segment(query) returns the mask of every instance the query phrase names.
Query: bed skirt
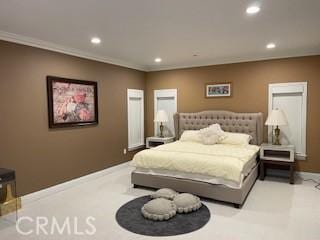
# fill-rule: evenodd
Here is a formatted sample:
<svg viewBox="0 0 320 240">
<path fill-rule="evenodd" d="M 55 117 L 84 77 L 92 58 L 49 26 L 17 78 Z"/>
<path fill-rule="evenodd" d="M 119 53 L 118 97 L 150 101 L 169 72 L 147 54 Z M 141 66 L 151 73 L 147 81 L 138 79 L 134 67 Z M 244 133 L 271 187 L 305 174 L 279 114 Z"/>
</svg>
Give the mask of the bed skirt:
<svg viewBox="0 0 320 240">
<path fill-rule="evenodd" d="M 179 192 L 186 192 L 194 194 L 203 197 L 235 204 L 236 207 L 241 207 L 245 201 L 258 176 L 259 162 L 251 171 L 250 173 L 244 180 L 242 187 L 238 189 L 231 188 L 221 184 L 213 184 L 185 179 L 180 179 L 172 177 L 153 175 L 142 173 L 138 173 L 133 171 L 131 177 L 131 183 L 136 187 L 140 186 L 149 187 L 157 189 L 162 188 L 171 188 Z"/>
</svg>

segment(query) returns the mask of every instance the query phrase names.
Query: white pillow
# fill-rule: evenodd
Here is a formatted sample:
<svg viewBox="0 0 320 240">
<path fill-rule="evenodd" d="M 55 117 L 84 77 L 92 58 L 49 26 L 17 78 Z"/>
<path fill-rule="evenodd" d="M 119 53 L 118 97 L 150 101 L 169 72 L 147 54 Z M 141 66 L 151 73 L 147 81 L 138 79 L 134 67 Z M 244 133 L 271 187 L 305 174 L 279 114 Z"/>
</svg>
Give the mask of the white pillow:
<svg viewBox="0 0 320 240">
<path fill-rule="evenodd" d="M 223 130 L 221 128 L 219 124 L 213 124 L 208 127 L 200 130 L 200 134 L 202 143 L 206 145 L 212 145 L 218 143 L 218 142 L 223 140 L 225 134 Z"/>
<path fill-rule="evenodd" d="M 250 135 L 242 133 L 237 133 L 225 132 L 224 138 L 220 141 L 218 142 L 221 144 L 239 145 L 248 145 L 250 141 L 253 138 Z"/>
<path fill-rule="evenodd" d="M 187 142 L 196 142 L 201 143 L 202 141 L 200 135 L 200 131 L 198 130 L 185 130 L 182 134 L 180 138 L 180 141 Z"/>
<path fill-rule="evenodd" d="M 217 124 L 213 124 L 208 127 L 209 129 L 213 131 L 216 135 L 222 136 L 226 133 L 221 129 L 221 126 L 220 125 L 216 123 Z"/>
<path fill-rule="evenodd" d="M 201 135 L 201 140 L 202 144 L 207 145 L 213 145 L 218 143 L 219 141 L 219 136 L 215 134 L 211 134 L 213 135 Z"/>
</svg>

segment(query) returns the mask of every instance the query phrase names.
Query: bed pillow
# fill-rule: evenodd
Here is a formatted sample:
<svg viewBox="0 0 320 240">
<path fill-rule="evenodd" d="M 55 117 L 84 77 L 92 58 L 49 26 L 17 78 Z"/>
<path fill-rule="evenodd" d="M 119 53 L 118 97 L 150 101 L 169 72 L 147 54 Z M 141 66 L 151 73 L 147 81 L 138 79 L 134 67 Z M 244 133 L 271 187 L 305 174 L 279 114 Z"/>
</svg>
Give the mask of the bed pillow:
<svg viewBox="0 0 320 240">
<path fill-rule="evenodd" d="M 220 124 L 216 123 L 217 124 L 213 124 L 208 127 L 211 131 L 213 131 L 216 135 L 223 136 L 225 133 L 221 128 Z"/>
<path fill-rule="evenodd" d="M 210 135 L 201 135 L 201 143 L 205 145 L 213 145 L 219 143 L 219 136 L 214 134 Z"/>
<path fill-rule="evenodd" d="M 218 142 L 221 144 L 239 145 L 240 145 L 244 146 L 249 144 L 249 143 L 252 138 L 250 135 L 242 133 L 237 133 L 225 132 L 225 134 L 224 138 L 220 141 Z"/>
<path fill-rule="evenodd" d="M 185 130 L 182 134 L 180 138 L 180 141 L 187 142 L 196 142 L 201 143 L 202 141 L 200 135 L 200 131 L 198 130 Z"/>
<path fill-rule="evenodd" d="M 208 127 L 200 130 L 200 135 L 202 143 L 206 145 L 211 145 L 216 144 L 221 141 L 222 141 L 225 135 L 224 131 L 221 128 L 219 124 L 213 124 Z"/>
</svg>

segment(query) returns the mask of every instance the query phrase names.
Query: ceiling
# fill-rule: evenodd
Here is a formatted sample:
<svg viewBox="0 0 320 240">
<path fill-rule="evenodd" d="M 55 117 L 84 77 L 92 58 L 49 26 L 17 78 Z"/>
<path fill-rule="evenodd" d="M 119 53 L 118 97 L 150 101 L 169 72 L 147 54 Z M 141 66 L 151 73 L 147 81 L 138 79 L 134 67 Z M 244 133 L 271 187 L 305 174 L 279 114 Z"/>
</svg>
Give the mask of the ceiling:
<svg viewBox="0 0 320 240">
<path fill-rule="evenodd" d="M 255 15 L 249 17 L 246 13 L 246 7 L 257 2 L 244 0 L 68 0 L 0 0 L 0 39 L 12 41 L 97 60 L 116 64 L 146 71 L 169 69 L 266 59 L 320 54 L 320 0 L 260 0 L 261 11 Z M 102 41 L 100 45 L 92 45 L 89 39 L 97 35 Z M 274 42 L 278 46 L 270 51 L 265 47 L 268 42 Z M 161 57 L 163 61 L 159 63 L 154 62 L 155 57 Z"/>
</svg>

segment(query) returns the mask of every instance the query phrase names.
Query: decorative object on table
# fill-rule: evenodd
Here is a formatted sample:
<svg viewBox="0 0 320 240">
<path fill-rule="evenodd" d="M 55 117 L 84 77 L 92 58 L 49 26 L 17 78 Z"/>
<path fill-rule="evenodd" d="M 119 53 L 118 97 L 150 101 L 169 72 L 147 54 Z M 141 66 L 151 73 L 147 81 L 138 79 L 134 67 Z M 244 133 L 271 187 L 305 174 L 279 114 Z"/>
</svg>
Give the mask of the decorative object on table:
<svg viewBox="0 0 320 240">
<path fill-rule="evenodd" d="M 164 129 L 163 123 L 168 122 L 168 118 L 167 113 L 163 110 L 159 110 L 156 115 L 156 119 L 155 117 L 154 121 L 160 123 L 160 137 L 164 137 L 163 132 L 163 127 Z"/>
<path fill-rule="evenodd" d="M 0 188 L 5 188 L 4 194 L 4 198 L 1 198 L 0 209 L 0 216 L 3 216 L 8 214 L 14 212 L 16 213 L 16 218 L 17 220 L 17 210 L 21 208 L 21 198 L 17 198 L 16 188 L 16 184 L 15 171 L 13 170 L 8 169 L 0 168 Z"/>
<path fill-rule="evenodd" d="M 47 76 L 47 89 L 48 105 L 49 127 L 52 128 L 76 126 L 93 125 L 98 123 L 98 107 L 97 86 L 97 82 L 89 81 L 76 80 L 50 76 Z"/>
<path fill-rule="evenodd" d="M 288 122 L 284 112 L 282 110 L 278 109 L 274 109 L 269 115 L 266 122 L 265 121 L 265 125 L 272 126 L 276 126 L 275 130 L 274 128 L 274 133 L 275 139 L 273 144 L 276 145 L 281 145 L 280 140 L 280 131 L 279 126 L 283 126 L 288 125 Z"/>
<path fill-rule="evenodd" d="M 10 184 L 7 184 L 6 187 L 6 197 L 3 203 L 0 203 L 0 216 L 3 216 L 16 211 L 19 209 L 21 209 L 21 198 L 17 198 L 13 196 L 12 189 Z"/>
<path fill-rule="evenodd" d="M 294 184 L 294 173 L 295 157 L 294 159 L 295 153 L 295 147 L 292 145 L 274 145 L 265 143 L 261 145 L 260 152 L 260 180 L 264 180 L 266 173 L 266 169 L 268 165 L 279 166 L 287 166 L 289 169 L 289 174 L 290 184 Z"/>
<path fill-rule="evenodd" d="M 150 236 L 171 236 L 189 233 L 197 230 L 203 227 L 210 219 L 210 212 L 208 208 L 203 204 L 198 211 L 187 214 L 177 214 L 173 217 L 167 221 L 155 221 L 145 218 L 141 213 L 141 207 L 152 199 L 148 196 L 143 196 L 135 199 L 127 203 L 120 207 L 116 214 L 116 219 L 119 225 L 127 230 L 137 234 L 145 235 Z"/>
<path fill-rule="evenodd" d="M 182 194 L 178 194 L 173 200 L 173 201 L 177 208 L 177 212 L 180 213 L 189 213 L 195 211 L 196 211 L 200 208 L 202 204 L 199 197 L 196 196 L 188 193 L 180 193 Z"/>
<path fill-rule="evenodd" d="M 146 148 L 151 148 L 161 145 L 169 143 L 174 142 L 174 137 L 147 137 L 146 140 Z"/>
<path fill-rule="evenodd" d="M 168 220 L 177 214 L 176 213 L 177 208 L 175 204 L 171 201 L 167 199 L 161 198 L 157 198 L 150 201 L 144 205 L 141 209 L 141 211 L 144 217 L 155 221 L 161 221 Z"/>
<path fill-rule="evenodd" d="M 150 197 L 154 199 L 157 198 L 164 198 L 169 200 L 173 200 L 178 194 L 177 192 L 171 189 L 167 188 L 163 188 L 156 191 L 156 192 L 150 195 Z"/>
<path fill-rule="evenodd" d="M 205 96 L 206 98 L 219 97 L 228 97 L 232 96 L 231 87 L 232 84 L 230 82 L 228 83 L 207 83 L 205 86 Z"/>
</svg>

